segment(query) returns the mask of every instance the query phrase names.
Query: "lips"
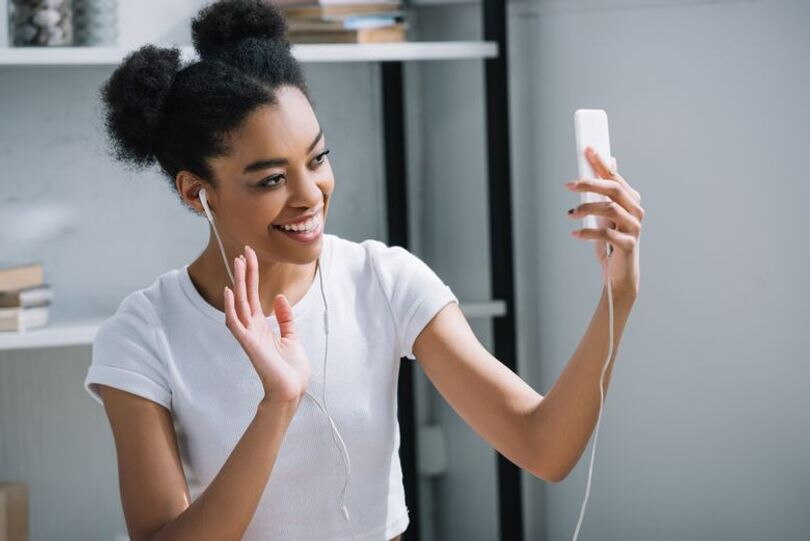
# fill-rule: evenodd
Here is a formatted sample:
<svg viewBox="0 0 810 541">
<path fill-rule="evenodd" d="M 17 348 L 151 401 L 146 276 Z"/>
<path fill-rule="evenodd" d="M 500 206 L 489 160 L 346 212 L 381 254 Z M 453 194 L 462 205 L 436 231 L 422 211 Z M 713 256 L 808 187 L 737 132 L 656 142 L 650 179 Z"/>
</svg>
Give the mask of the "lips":
<svg viewBox="0 0 810 541">
<path fill-rule="evenodd" d="M 311 230 L 300 231 L 288 230 L 278 226 L 273 226 L 273 230 L 280 232 L 287 237 L 296 241 L 303 243 L 310 243 L 314 242 L 321 237 L 323 229 L 323 222 L 320 216 L 318 214 L 312 221 L 313 226 Z"/>
<path fill-rule="evenodd" d="M 320 214 L 323 208 L 320 208 L 315 211 L 298 217 L 293 220 L 285 222 L 275 223 L 270 224 L 274 227 L 277 227 L 287 225 L 299 225 Z"/>
<path fill-rule="evenodd" d="M 281 225 L 272 224 L 273 229 L 284 232 L 293 233 L 297 232 L 302 233 L 308 232 L 317 229 L 320 225 L 322 218 L 320 214 L 316 214 L 313 216 L 306 220 L 290 224 L 286 227 Z M 290 228 L 288 229 L 287 227 L 294 227 L 295 229 Z M 309 228 L 304 229 L 305 226 Z"/>
</svg>

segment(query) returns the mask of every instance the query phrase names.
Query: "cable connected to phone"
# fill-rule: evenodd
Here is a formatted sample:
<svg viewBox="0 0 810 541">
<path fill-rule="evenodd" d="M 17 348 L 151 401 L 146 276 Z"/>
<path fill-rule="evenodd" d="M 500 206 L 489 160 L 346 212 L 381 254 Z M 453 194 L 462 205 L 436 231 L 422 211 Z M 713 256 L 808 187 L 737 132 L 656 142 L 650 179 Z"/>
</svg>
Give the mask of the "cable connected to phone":
<svg viewBox="0 0 810 541">
<path fill-rule="evenodd" d="M 589 495 L 593 470 L 594 458 L 604 400 L 604 395 L 603 380 L 613 354 L 614 342 L 613 324 L 614 315 L 612 291 L 612 287 L 608 270 L 610 259 L 613 253 L 613 247 L 610 243 L 606 243 L 607 256 L 603 268 L 603 280 L 606 285 L 608 299 L 609 317 L 609 344 L 607 358 L 604 364 L 600 378 L 600 403 L 598 416 L 595 430 L 585 495 L 581 508 L 579 517 L 573 537 L 573 541 L 577 541 L 583 518 L 585 509 Z"/>
<path fill-rule="evenodd" d="M 323 370 L 324 380 L 322 391 L 323 407 L 307 390 L 305 393 L 321 410 L 328 418 L 331 424 L 333 440 L 336 445 L 340 444 L 340 449 L 344 454 L 345 480 L 341 495 L 341 511 L 344 517 L 349 523 L 353 539 L 356 539 L 356 537 L 346 503 L 346 496 L 351 470 L 351 466 L 349 454 L 344 441 L 341 436 L 331 416 L 328 412 L 326 398 L 326 388 L 329 329 L 328 306 L 323 280 L 320 257 L 318 257 L 317 264 L 317 273 L 319 277 L 321 295 L 324 305 L 324 333 L 325 337 Z"/>
</svg>

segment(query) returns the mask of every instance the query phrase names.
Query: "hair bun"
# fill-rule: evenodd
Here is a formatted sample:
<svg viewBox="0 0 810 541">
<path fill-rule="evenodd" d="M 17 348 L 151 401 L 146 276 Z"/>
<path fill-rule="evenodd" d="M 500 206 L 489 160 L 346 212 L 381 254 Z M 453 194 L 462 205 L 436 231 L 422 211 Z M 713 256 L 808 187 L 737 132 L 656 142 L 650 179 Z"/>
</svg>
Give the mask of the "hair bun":
<svg viewBox="0 0 810 541">
<path fill-rule="evenodd" d="M 179 48 L 163 48 L 148 44 L 128 54 L 103 86 L 101 93 L 107 108 L 105 121 L 108 132 L 115 146 L 117 158 L 143 166 L 149 165 L 155 157 L 154 153 L 156 133 L 164 117 L 164 105 L 171 91 L 174 79 L 181 66 L 181 52 Z"/>
<path fill-rule="evenodd" d="M 212 58 L 248 38 L 260 38 L 279 41 L 289 48 L 286 20 L 280 9 L 268 0 L 219 0 L 201 10 L 191 23 L 192 41 L 196 50 L 201 58 Z"/>
</svg>

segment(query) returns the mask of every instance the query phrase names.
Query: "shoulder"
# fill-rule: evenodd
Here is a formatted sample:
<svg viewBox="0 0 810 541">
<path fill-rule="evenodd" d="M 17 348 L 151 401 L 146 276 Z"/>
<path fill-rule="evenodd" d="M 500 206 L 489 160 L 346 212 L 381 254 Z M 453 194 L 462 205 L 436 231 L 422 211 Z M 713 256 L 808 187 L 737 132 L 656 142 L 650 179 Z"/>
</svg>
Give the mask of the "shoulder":
<svg viewBox="0 0 810 541">
<path fill-rule="evenodd" d="M 396 279 L 396 274 L 407 273 L 417 267 L 426 266 L 422 260 L 402 246 L 394 245 L 389 245 L 383 241 L 371 238 L 360 241 L 355 241 L 343 238 L 336 235 L 330 235 L 332 244 L 333 256 L 341 261 L 341 266 L 357 274 L 373 274 L 372 278 L 380 281 L 384 287 Z"/>
<path fill-rule="evenodd" d="M 136 290 L 124 297 L 114 314 L 103 322 L 96 331 L 92 344 L 91 361 L 84 384 L 85 388 L 97 402 L 103 403 L 100 392 L 101 384 L 124 390 L 151 400 L 169 409 L 171 405 L 171 388 L 164 352 L 156 331 L 158 323 L 155 300 L 162 298 L 160 293 L 166 273 L 153 282 L 150 286 Z"/>
<path fill-rule="evenodd" d="M 157 277 L 150 285 L 138 289 L 126 295 L 120 302 L 114 313 L 102 323 L 98 330 L 97 335 L 112 332 L 137 334 L 143 336 L 150 334 L 159 323 L 158 315 L 165 306 L 170 295 L 169 291 L 176 283 L 174 274 L 179 271 L 175 269 L 164 273 Z"/>
</svg>

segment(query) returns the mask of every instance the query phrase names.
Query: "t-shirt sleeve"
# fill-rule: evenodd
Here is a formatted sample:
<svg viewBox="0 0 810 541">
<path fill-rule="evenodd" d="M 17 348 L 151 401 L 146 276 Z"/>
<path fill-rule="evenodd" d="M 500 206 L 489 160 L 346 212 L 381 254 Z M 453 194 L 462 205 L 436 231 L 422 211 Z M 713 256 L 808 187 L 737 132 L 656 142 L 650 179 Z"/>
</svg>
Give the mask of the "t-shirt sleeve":
<svg viewBox="0 0 810 541">
<path fill-rule="evenodd" d="M 369 244 L 376 273 L 389 304 L 397 330 L 397 347 L 400 357 L 416 358 L 412 348 L 417 337 L 439 310 L 451 302 L 459 303 L 458 299 L 451 289 L 424 261 L 401 246 L 389 246 L 380 241 L 370 240 Z"/>
<path fill-rule="evenodd" d="M 166 374 L 165 363 L 161 358 L 157 344 L 155 328 L 155 320 L 150 312 L 151 308 L 146 298 L 137 292 L 125 298 L 114 315 L 102 323 L 95 336 L 92 346 L 92 359 L 83 386 L 97 402 L 103 404 L 98 385 L 103 384 L 135 394 L 153 401 L 171 410 L 171 393 Z"/>
</svg>

